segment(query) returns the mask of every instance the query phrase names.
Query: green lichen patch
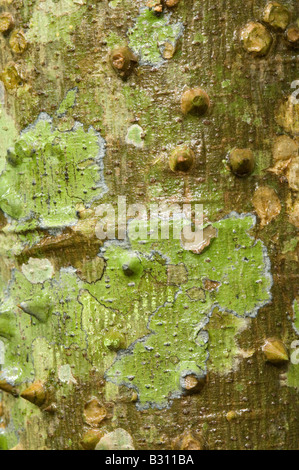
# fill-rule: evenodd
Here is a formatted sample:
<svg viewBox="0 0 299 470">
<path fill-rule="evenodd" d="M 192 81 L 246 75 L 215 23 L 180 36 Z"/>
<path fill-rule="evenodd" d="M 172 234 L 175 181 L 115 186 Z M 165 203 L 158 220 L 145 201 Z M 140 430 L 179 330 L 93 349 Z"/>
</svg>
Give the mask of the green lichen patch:
<svg viewBox="0 0 299 470">
<path fill-rule="evenodd" d="M 118 428 L 112 432 L 105 434 L 100 440 L 96 447 L 96 450 L 135 450 L 133 440 L 130 434 L 126 430 Z"/>
<path fill-rule="evenodd" d="M 100 257 L 92 262 L 90 268 L 87 272 L 72 268 L 63 268 L 54 274 L 51 263 L 46 259 L 32 258 L 18 270 L 14 271 L 12 280 L 5 298 L 0 307 L 0 337 L 5 346 L 5 363 L 3 369 L 11 381 L 21 382 L 34 378 L 46 381 L 52 368 L 65 365 L 66 360 L 74 367 L 73 376 L 83 379 L 85 372 L 92 366 L 86 361 L 86 368 L 82 367 L 82 357 L 80 361 L 75 356 L 84 352 L 87 361 L 91 360 L 102 374 L 113 362 L 117 350 L 126 348 L 139 337 L 148 333 L 147 326 L 149 313 L 169 299 L 173 300 L 175 288 L 167 285 L 167 267 L 158 260 L 154 262 L 144 255 L 128 251 L 128 246 L 112 246 L 107 245 Z M 132 272 L 123 269 L 126 264 Z"/>
<path fill-rule="evenodd" d="M 80 288 L 82 284 L 75 274 L 75 269 L 60 269 L 55 276 L 40 283 L 31 283 L 21 271 L 15 271 L 7 296 L 1 305 L 0 312 L 0 336 L 5 340 L 5 362 L 3 370 L 11 380 L 19 382 L 26 380 L 32 380 L 37 365 L 42 369 L 39 357 L 35 364 L 33 353 L 33 345 L 39 338 L 43 338 L 49 346 L 46 350 L 50 360 L 52 352 L 61 345 L 63 350 L 70 348 L 76 343 L 80 351 L 86 349 L 86 338 L 81 326 L 81 313 L 82 307 L 78 300 Z M 11 375 L 10 370 L 18 370 L 17 374 Z M 64 353 L 60 360 L 65 361 Z M 40 371 L 43 375 L 46 371 Z"/>
<path fill-rule="evenodd" d="M 172 292 L 171 287 L 167 288 L 167 277 L 166 266 L 162 265 L 158 262 L 153 262 L 147 255 L 133 251 L 129 251 L 126 247 L 116 246 L 112 244 L 107 246 L 103 254 L 106 261 L 107 265 L 103 278 L 98 282 L 92 284 L 87 287 L 88 292 L 94 296 L 103 306 L 116 312 L 125 315 L 130 313 L 135 302 L 139 303 L 137 310 L 141 313 L 143 303 L 145 309 L 148 302 L 154 302 L 154 308 L 162 304 L 168 299 L 168 291 Z M 134 272 L 129 276 L 124 268 L 127 264 Z M 158 290 L 156 296 L 152 297 L 152 289 L 157 290 L 160 284 L 160 293 L 158 297 Z M 131 260 L 136 256 L 136 267 L 132 266 Z M 148 295 L 144 296 L 143 292 L 148 292 Z M 148 318 L 145 312 L 145 322 Z M 157 286 L 152 285 L 156 280 Z"/>
<path fill-rule="evenodd" d="M 120 356 L 113 366 L 107 371 L 107 378 L 119 384 L 124 384 L 137 390 L 139 397 L 139 407 L 157 406 L 158 408 L 167 406 L 169 399 L 180 395 L 181 390 L 181 381 L 184 376 L 191 373 L 197 376 L 202 376 L 206 371 L 205 363 L 207 358 L 206 347 L 206 338 L 197 335 L 196 326 L 207 318 L 203 308 L 201 310 L 192 305 L 190 299 L 185 295 L 179 295 L 173 303 L 167 303 L 156 311 L 151 318 L 148 327 L 152 334 L 132 344 L 128 351 Z"/>
<path fill-rule="evenodd" d="M 209 341 L 208 350 L 209 352 L 208 369 L 216 372 L 221 375 L 231 372 L 232 366 L 237 366 L 239 361 L 238 360 L 239 349 L 236 339 L 237 334 L 239 333 L 248 326 L 248 320 L 246 319 L 236 317 L 224 312 L 215 309 L 206 328 L 209 335 Z"/>
<path fill-rule="evenodd" d="M 129 144 L 133 145 L 138 148 L 142 148 L 144 144 L 144 142 L 143 138 L 144 134 L 143 129 L 138 125 L 136 124 L 131 126 L 128 130 L 126 137 L 126 142 Z"/>
<path fill-rule="evenodd" d="M 211 351 L 210 368 L 226 373 L 234 366 L 237 353 L 237 348 L 234 337 L 246 324 L 243 318 L 257 315 L 259 309 L 270 300 L 271 279 L 269 261 L 262 242 L 253 240 L 248 233 L 256 220 L 250 215 L 232 215 L 213 224 L 219 235 L 210 246 L 200 255 L 182 249 L 180 241 L 172 240 L 171 246 L 168 240 L 146 241 L 141 244 L 136 240 L 131 240 L 132 247 L 144 256 L 147 252 L 165 254 L 168 264 L 183 264 L 188 272 L 188 278 L 179 287 L 173 301 L 169 301 L 151 311 L 149 322 L 147 327 L 150 333 L 133 342 L 126 351 L 119 352 L 115 362 L 106 373 L 106 378 L 119 385 L 123 384 L 136 390 L 138 394 L 138 407 L 142 409 L 150 406 L 159 408 L 167 406 L 169 399 L 182 395 L 184 391 L 182 384 L 183 377 L 190 374 L 200 379 L 207 371 L 208 347 Z M 218 350 L 219 334 L 211 321 L 211 334 L 210 339 L 203 327 L 210 322 L 210 317 L 215 307 L 219 309 L 223 318 L 223 324 L 227 327 L 222 332 L 223 347 Z M 194 288 L 205 290 L 205 296 L 189 296 Z M 217 289 L 209 289 L 206 282 L 210 285 L 217 285 Z M 222 353 L 227 356 L 221 358 Z"/>
<path fill-rule="evenodd" d="M 299 390 L 299 364 L 297 363 L 295 364 L 290 364 L 287 374 L 287 384 L 288 386 L 296 389 Z M 299 356 L 298 347 L 297 350 L 293 351 L 294 357 L 296 354 L 296 358 L 298 358 Z"/>
<path fill-rule="evenodd" d="M 63 268 L 53 274 L 49 264 L 44 271 L 40 262 L 31 260 L 13 273 L 13 278 L 0 310 L 0 335 L 5 347 L 5 361 L 3 372 L 12 384 L 34 379 L 47 380 L 53 368 L 61 372 L 64 394 L 69 392 L 68 386 L 86 377 L 93 363 L 100 374 L 106 372 L 106 379 L 118 385 L 123 384 L 136 390 L 139 408 L 167 406 L 171 399 L 186 393 L 184 382 L 187 375 L 201 382 L 210 368 L 224 374 L 235 366 L 238 352 L 235 336 L 246 326 L 245 317 L 256 316 L 259 309 L 270 300 L 271 279 L 267 254 L 261 241 L 252 239 L 248 232 L 255 221 L 251 215 L 232 215 L 214 223 L 218 236 L 200 255 L 183 249 L 180 240 L 150 240 L 140 243 L 132 234 L 133 223 L 129 223 L 129 240 L 121 243 L 106 242 L 99 255 L 100 262 L 90 268 L 100 273 L 98 279 L 81 273 L 73 268 Z M 86 360 L 82 366 L 82 353 Z M 214 311 L 218 306 L 218 317 Z M 217 330 L 218 324 L 224 327 Z"/>
<path fill-rule="evenodd" d="M 9 311 L 2 310 L 0 316 L 0 336 L 8 340 L 12 339 L 15 336 L 16 332 L 16 328 L 15 321 L 13 313 L 8 310 Z"/>
<path fill-rule="evenodd" d="M 7 438 L 4 431 L 1 431 L 0 436 L 0 450 L 8 450 L 8 447 Z"/>
<path fill-rule="evenodd" d="M 5 166 L 5 159 L 8 148 L 13 145 L 14 142 L 17 137 L 17 131 L 13 119 L 9 116 L 5 110 L 4 105 L 0 104 L 0 139 L 1 143 L 0 150 L 0 174 Z"/>
<path fill-rule="evenodd" d="M 282 254 L 287 254 L 285 253 L 293 252 L 296 248 L 298 244 L 298 238 L 293 238 L 289 240 L 286 240 L 283 245 Z"/>
<path fill-rule="evenodd" d="M 77 383 L 76 379 L 73 376 L 71 368 L 69 364 L 66 364 L 59 367 L 58 374 L 59 380 L 64 383 L 70 384 L 71 383 Z"/>
<path fill-rule="evenodd" d="M 207 249 L 200 255 L 184 250 L 180 240 L 171 239 L 171 245 L 168 239 L 153 240 L 147 239 L 140 244 L 139 240 L 133 239 L 133 232 L 135 228 L 133 224 L 129 225 L 129 232 L 132 248 L 143 253 L 155 250 L 165 254 L 169 264 L 177 264 L 182 263 L 187 267 L 189 280 L 185 288 L 196 287 L 195 281 L 197 281 L 197 287 L 203 287 L 206 279 L 220 283 L 220 287 L 217 290 L 217 303 L 219 307 L 230 311 L 239 316 L 256 316 L 257 310 L 269 301 L 272 282 L 270 271 L 270 264 L 264 244 L 259 240 L 255 240 L 247 233 L 255 224 L 255 217 L 250 214 L 241 214 L 232 213 L 227 217 L 211 225 L 217 229 L 218 235 Z M 215 292 L 208 295 L 216 295 Z"/>
<path fill-rule="evenodd" d="M 111 0 L 109 3 L 109 7 L 112 7 L 110 8 L 115 9 L 117 6 L 122 0 Z"/>
<path fill-rule="evenodd" d="M 22 265 L 22 271 L 25 276 L 30 282 L 34 284 L 38 283 L 42 283 L 51 278 L 54 272 L 54 268 L 50 261 L 47 259 L 29 258 L 28 263 Z"/>
<path fill-rule="evenodd" d="M 25 129 L 21 134 L 14 147 L 8 151 L 6 168 L 0 177 L 0 207 L 7 215 L 19 221 L 22 229 L 40 227 L 46 228 L 53 227 L 62 227 L 76 222 L 76 204 L 80 202 L 86 205 L 101 197 L 106 190 L 102 174 L 105 144 L 103 138 L 91 126 L 86 133 L 81 124 L 76 122 L 71 132 L 62 132 L 53 127 L 51 118 L 43 112 L 34 124 Z"/>
<path fill-rule="evenodd" d="M 68 91 L 65 97 L 58 108 L 56 113 L 58 117 L 61 117 L 65 115 L 68 110 L 74 107 L 78 90 L 79 89 L 75 88 Z"/>
<path fill-rule="evenodd" d="M 103 278 L 91 284 L 85 284 L 84 289 L 81 294 L 79 300 L 83 307 L 83 315 L 82 324 L 88 338 L 89 346 L 88 353 L 91 360 L 97 364 L 103 372 L 109 368 L 115 359 L 117 350 L 127 349 L 130 344 L 149 332 L 147 326 L 150 313 L 163 304 L 168 300 L 173 301 L 176 288 L 167 284 L 167 266 L 152 258 L 148 255 L 128 250 L 128 246 L 117 245 L 113 244 L 107 245 L 102 255 L 105 259 L 106 266 Z"/>
<path fill-rule="evenodd" d="M 139 55 L 140 61 L 139 60 L 140 65 L 152 65 L 157 66 L 164 62 L 162 55 L 164 46 L 166 42 L 172 44 L 174 47 L 183 30 L 182 24 L 178 23 L 172 24 L 170 22 L 170 15 L 164 14 L 160 16 L 156 16 L 149 8 L 145 8 L 140 11 L 140 15 L 136 20 L 134 27 L 128 31 L 129 45 L 136 54 Z"/>
<path fill-rule="evenodd" d="M 126 46 L 126 42 L 122 37 L 118 36 L 115 32 L 111 31 L 110 31 L 108 36 L 106 38 L 107 45 L 109 49 L 112 49 L 116 47 L 117 46 Z"/>
</svg>

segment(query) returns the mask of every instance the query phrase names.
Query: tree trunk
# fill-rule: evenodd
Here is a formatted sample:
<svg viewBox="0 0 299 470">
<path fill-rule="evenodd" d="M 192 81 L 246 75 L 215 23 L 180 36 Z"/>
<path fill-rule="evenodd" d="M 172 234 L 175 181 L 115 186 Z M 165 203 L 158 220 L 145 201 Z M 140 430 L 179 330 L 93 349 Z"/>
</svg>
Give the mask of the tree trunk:
<svg viewBox="0 0 299 470">
<path fill-rule="evenodd" d="M 296 449 L 298 445 L 299 329 L 298 256 L 299 198 L 299 90 L 298 61 L 299 24 L 298 1 L 230 0 L 1 0 L 0 5 L 0 112 L 0 284 L 0 449 L 19 449 Z M 190 244 L 186 232 L 179 238 L 174 235 L 183 208 L 193 212 L 183 219 L 187 228 L 191 224 L 202 238 Z M 171 228 L 167 240 L 167 220 Z"/>
</svg>

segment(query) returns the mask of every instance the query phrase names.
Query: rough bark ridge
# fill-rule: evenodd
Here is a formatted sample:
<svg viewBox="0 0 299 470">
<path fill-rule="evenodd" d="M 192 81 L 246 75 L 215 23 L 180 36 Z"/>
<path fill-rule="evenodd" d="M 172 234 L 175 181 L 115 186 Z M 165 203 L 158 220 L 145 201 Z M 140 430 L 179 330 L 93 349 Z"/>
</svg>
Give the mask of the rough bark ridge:
<svg viewBox="0 0 299 470">
<path fill-rule="evenodd" d="M 132 0 L 0 0 L 0 253 L 0 364 L 0 448 L 35 449 L 125 448 L 146 449 L 294 449 L 298 447 L 299 327 L 298 258 L 299 200 L 299 110 L 298 97 L 298 1 L 268 2 L 261 0 L 168 0 L 162 1 Z M 135 240 L 133 224 L 128 221 L 127 239 L 104 242 L 97 236 L 99 203 L 113 204 L 117 213 L 118 196 L 127 196 L 127 204 L 176 203 L 202 204 L 204 215 L 203 245 L 186 250 L 180 240 Z"/>
</svg>

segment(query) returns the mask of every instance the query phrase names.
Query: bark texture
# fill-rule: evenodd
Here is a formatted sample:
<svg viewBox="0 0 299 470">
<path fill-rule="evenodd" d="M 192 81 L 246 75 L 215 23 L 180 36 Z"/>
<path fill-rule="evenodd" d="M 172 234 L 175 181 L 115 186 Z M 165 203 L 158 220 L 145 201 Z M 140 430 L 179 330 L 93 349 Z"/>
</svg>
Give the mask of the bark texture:
<svg viewBox="0 0 299 470">
<path fill-rule="evenodd" d="M 299 106 L 297 102 L 299 9 L 297 0 L 268 3 L 264 0 L 182 0 L 178 1 L 114 0 L 0 0 L 0 254 L 0 363 L 0 449 L 107 449 L 298 449 L 299 325 L 298 259 L 299 198 Z M 202 203 L 204 215 L 204 245 L 186 251 L 179 240 L 136 240 L 129 219 L 126 239 L 104 242 L 96 235 L 100 216 L 96 208 L 101 203 L 112 204 L 117 212 L 118 196 L 127 196 L 127 204 Z"/>
</svg>

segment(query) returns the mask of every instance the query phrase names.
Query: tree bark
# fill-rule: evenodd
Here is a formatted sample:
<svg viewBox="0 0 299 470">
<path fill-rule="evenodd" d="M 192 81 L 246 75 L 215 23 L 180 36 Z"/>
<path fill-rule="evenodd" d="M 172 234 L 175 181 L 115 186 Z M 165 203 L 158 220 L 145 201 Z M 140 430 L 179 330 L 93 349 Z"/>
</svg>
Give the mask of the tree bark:
<svg viewBox="0 0 299 470">
<path fill-rule="evenodd" d="M 181 0 L 177 1 L 81 0 L 0 0 L 0 145 L 0 365 L 0 449 L 72 449 L 294 449 L 298 448 L 299 326 L 298 255 L 299 199 L 299 150 L 298 1 L 286 0 L 279 4 L 262 0 Z M 170 239 L 149 237 L 152 226 L 137 221 L 141 240 L 134 238 L 135 205 L 124 213 L 118 196 L 126 197 L 126 205 L 141 204 L 160 229 L 163 220 L 154 216 L 151 204 L 190 204 L 194 212 L 198 203 L 203 208 L 203 242 L 188 247 L 170 231 Z M 102 204 L 116 213 L 115 235 L 106 241 L 99 235 L 104 213 Z"/>
</svg>

